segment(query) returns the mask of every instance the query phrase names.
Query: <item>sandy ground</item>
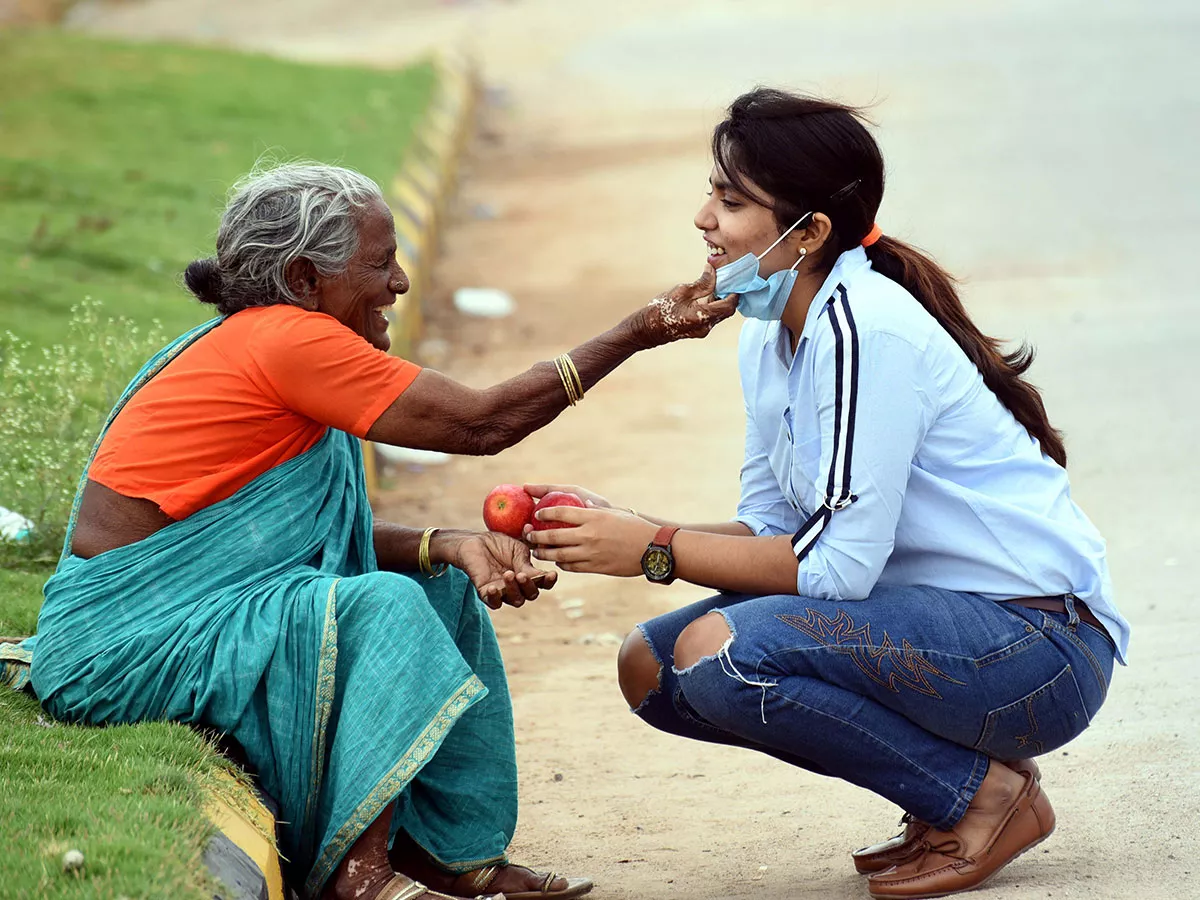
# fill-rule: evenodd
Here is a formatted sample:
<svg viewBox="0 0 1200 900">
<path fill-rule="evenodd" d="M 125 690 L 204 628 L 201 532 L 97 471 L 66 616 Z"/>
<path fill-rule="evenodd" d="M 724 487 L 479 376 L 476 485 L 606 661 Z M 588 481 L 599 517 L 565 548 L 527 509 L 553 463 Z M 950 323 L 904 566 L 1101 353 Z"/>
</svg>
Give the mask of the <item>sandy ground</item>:
<svg viewBox="0 0 1200 900">
<path fill-rule="evenodd" d="M 1075 496 L 1108 537 L 1120 604 L 1135 626 L 1130 668 L 1118 671 L 1108 703 L 1085 736 L 1043 760 L 1046 788 L 1060 816 L 1056 837 L 1002 873 L 979 897 L 1200 897 L 1200 704 L 1197 700 L 1198 528 L 1194 354 L 1200 323 L 1190 266 L 1197 232 L 1195 53 L 1200 13 L 1193 3 L 863 2 L 853 5 L 800 2 L 360 2 L 157 2 L 78 7 L 74 24 L 97 31 L 210 40 L 308 58 L 399 62 L 439 45 L 470 49 L 482 60 L 492 99 L 437 275 L 441 291 L 426 347 L 429 362 L 474 385 L 488 384 L 574 346 L 664 288 L 698 274 L 705 252 L 691 221 L 706 184 L 708 132 L 725 102 L 757 81 L 812 88 L 857 102 L 871 102 L 891 172 L 883 229 L 921 243 L 962 276 L 971 310 L 994 334 L 1034 340 L 1042 354 L 1033 371 L 1056 423 L 1068 432 Z M 703 595 L 690 587 L 570 575 L 532 608 L 497 614 L 516 703 L 523 804 L 515 857 L 596 878 L 598 898 L 853 898 L 867 895 L 846 852 L 889 833 L 899 812 L 878 797 L 741 751 L 677 741 L 654 732 L 627 713 L 614 680 L 615 643 L 635 622 Z M 635 357 L 547 430 L 494 459 L 459 459 L 436 469 L 397 471 L 381 509 L 400 521 L 479 527 L 480 498 L 499 481 L 560 480 L 584 484 L 626 505 L 683 520 L 729 516 L 736 501 L 742 418 L 734 355 L 737 325 L 731 321 L 707 339 Z M 502 322 L 468 321 L 449 312 L 445 292 L 460 285 L 490 285 L 513 292 L 519 312 Z"/>
</svg>

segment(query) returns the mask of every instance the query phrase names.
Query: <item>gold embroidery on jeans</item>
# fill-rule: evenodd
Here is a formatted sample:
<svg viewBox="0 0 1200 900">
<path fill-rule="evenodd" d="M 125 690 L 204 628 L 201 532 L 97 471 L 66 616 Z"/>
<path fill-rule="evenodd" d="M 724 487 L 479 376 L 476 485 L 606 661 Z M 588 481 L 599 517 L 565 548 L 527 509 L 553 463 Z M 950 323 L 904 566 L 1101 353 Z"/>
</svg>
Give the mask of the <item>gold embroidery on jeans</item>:
<svg viewBox="0 0 1200 900">
<path fill-rule="evenodd" d="M 848 613 L 841 609 L 834 618 L 807 607 L 806 616 L 778 615 L 778 619 L 802 632 L 825 646 L 845 649 L 858 668 L 873 681 L 894 693 L 899 693 L 901 686 L 907 687 L 922 695 L 941 700 L 942 696 L 929 680 L 929 676 L 938 677 L 950 683 L 959 685 L 966 684 L 950 677 L 924 658 L 905 638 L 898 648 L 885 630 L 882 641 L 877 644 L 872 640 L 870 622 L 858 628 Z"/>
</svg>

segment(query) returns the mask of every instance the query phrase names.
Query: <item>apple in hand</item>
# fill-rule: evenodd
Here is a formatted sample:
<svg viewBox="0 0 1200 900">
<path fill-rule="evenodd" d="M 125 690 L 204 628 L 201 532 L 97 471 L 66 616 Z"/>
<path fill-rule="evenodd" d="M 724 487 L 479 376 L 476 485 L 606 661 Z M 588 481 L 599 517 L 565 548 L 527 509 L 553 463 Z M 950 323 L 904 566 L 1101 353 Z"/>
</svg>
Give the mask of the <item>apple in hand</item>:
<svg viewBox="0 0 1200 900">
<path fill-rule="evenodd" d="M 535 531 L 540 531 L 560 528 L 579 527 L 572 524 L 556 521 L 542 521 L 533 514 L 538 510 L 558 506 L 567 506 L 581 508 L 586 508 L 585 503 L 576 494 L 558 491 L 552 491 L 545 494 L 537 503 L 535 508 L 531 512 L 529 523 Z"/>
<path fill-rule="evenodd" d="M 522 538 L 525 524 L 531 519 L 535 508 L 535 501 L 521 486 L 512 484 L 502 484 L 492 489 L 485 499 L 483 507 L 483 518 L 485 525 L 489 530 L 507 535 L 518 540 Z"/>
</svg>

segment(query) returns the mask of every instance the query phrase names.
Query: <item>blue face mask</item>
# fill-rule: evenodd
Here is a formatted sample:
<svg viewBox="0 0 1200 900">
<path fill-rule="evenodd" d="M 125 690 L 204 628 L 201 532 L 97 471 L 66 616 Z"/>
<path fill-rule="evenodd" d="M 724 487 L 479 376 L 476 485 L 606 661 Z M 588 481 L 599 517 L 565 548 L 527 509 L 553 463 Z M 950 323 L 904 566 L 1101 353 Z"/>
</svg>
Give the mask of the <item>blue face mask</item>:
<svg viewBox="0 0 1200 900">
<path fill-rule="evenodd" d="M 803 248 L 799 257 L 790 269 L 777 272 L 764 279 L 759 276 L 759 261 L 796 228 L 811 217 L 811 211 L 800 218 L 760 255 L 749 253 L 716 270 L 716 284 L 714 293 L 719 299 L 734 293 L 739 295 L 737 311 L 745 317 L 771 321 L 780 319 L 798 275 L 796 268 L 805 257 L 806 252 Z"/>
</svg>

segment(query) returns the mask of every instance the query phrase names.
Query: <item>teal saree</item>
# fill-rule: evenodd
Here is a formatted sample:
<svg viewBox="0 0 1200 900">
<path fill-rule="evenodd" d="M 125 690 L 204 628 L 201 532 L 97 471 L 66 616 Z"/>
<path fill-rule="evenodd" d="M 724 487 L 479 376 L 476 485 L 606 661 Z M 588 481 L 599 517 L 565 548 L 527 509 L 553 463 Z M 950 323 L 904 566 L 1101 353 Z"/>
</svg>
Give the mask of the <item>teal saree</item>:
<svg viewBox="0 0 1200 900">
<path fill-rule="evenodd" d="M 330 429 L 314 448 L 256 478 L 234 495 L 135 543 L 86 560 L 70 555 L 70 530 L 58 568 L 46 584 L 37 635 L 12 651 L 32 653 L 31 686 L 47 711 L 65 721 L 92 724 L 171 720 L 213 727 L 233 738 L 245 751 L 264 790 L 281 805 L 279 843 L 289 881 L 308 897 L 316 897 L 349 847 L 390 802 L 397 801 L 393 822 L 452 872 L 503 860 L 516 823 L 516 774 L 511 707 L 499 649 L 487 614 L 465 575 L 453 569 L 437 579 L 378 571 L 359 443 L 352 436 Z M 126 400 L 190 343 L 220 324 L 217 319 L 188 333 L 156 355 L 134 379 L 109 419 L 109 424 Z"/>
</svg>

